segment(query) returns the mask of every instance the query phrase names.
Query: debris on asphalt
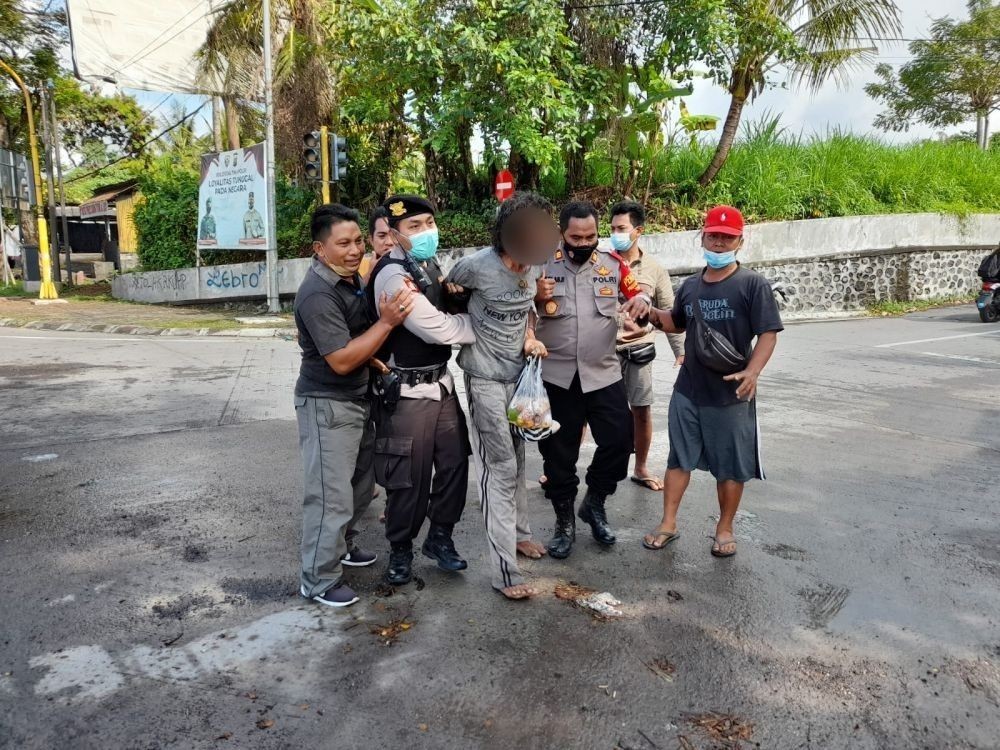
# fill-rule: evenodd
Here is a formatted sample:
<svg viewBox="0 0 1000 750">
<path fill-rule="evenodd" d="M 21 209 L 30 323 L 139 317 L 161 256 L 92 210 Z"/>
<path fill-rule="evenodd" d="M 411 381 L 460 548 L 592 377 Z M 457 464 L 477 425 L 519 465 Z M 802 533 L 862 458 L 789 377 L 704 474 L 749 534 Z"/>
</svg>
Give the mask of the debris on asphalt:
<svg viewBox="0 0 1000 750">
<path fill-rule="evenodd" d="M 683 596 L 678 592 L 674 590 L 668 590 L 666 593 L 667 598 L 673 601 L 679 601 L 683 600 Z"/>
<path fill-rule="evenodd" d="M 407 631 L 411 628 L 413 623 L 407 621 L 407 618 L 395 619 L 384 625 L 376 625 L 370 628 L 370 632 L 378 637 L 386 647 L 394 644 L 401 633 Z"/>
<path fill-rule="evenodd" d="M 171 638 L 162 641 L 163 646 L 166 647 L 172 646 L 175 643 L 184 635 L 184 631 L 180 631 L 177 635 Z"/>
<path fill-rule="evenodd" d="M 226 732 L 214 738 L 215 741 L 226 740 L 230 739 L 232 737 L 232 733 L 230 732 Z"/>
<path fill-rule="evenodd" d="M 619 608 L 622 604 L 622 602 L 613 597 L 609 592 L 603 592 L 598 594 L 594 594 L 581 600 L 578 600 L 578 604 L 595 612 L 598 617 L 606 619 L 623 617 L 624 613 Z"/>
<path fill-rule="evenodd" d="M 646 664 L 647 668 L 659 677 L 669 682 L 673 682 L 673 676 L 676 671 L 676 666 L 666 658 L 657 658 Z"/>
<path fill-rule="evenodd" d="M 713 740 L 729 743 L 737 743 L 741 741 L 748 741 L 752 739 L 753 729 L 753 724 L 736 717 L 715 712 L 708 713 L 686 717 L 686 721 L 693 727 L 701 730 L 708 734 Z"/>
<path fill-rule="evenodd" d="M 427 724 L 423 723 L 419 724 L 418 725 L 418 729 L 423 732 L 424 732 L 428 731 L 429 727 Z"/>
<path fill-rule="evenodd" d="M 256 722 L 257 729 L 265 730 L 271 728 L 276 722 L 272 719 L 261 719 Z"/>
<path fill-rule="evenodd" d="M 596 620 L 608 620 L 623 617 L 624 613 L 618 608 L 623 604 L 608 592 L 597 593 L 594 589 L 581 586 L 572 581 L 556 585 L 554 592 L 556 597 L 573 603 L 577 606 L 588 611 Z"/>
</svg>

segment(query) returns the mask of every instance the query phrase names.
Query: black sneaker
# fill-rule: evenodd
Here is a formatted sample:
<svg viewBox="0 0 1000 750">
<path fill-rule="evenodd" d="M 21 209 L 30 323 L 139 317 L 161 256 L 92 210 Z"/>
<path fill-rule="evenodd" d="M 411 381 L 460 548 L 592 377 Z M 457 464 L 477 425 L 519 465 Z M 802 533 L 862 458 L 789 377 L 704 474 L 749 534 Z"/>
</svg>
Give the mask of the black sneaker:
<svg viewBox="0 0 1000 750">
<path fill-rule="evenodd" d="M 363 567 L 371 565 L 377 560 L 377 554 L 365 551 L 357 547 L 352 547 L 341 559 L 342 565 L 353 567 Z"/>
<path fill-rule="evenodd" d="M 345 584 L 341 583 L 319 594 L 309 596 L 304 586 L 300 588 L 300 594 L 304 597 L 330 607 L 347 607 L 359 601 L 359 598 L 353 590 Z"/>
</svg>

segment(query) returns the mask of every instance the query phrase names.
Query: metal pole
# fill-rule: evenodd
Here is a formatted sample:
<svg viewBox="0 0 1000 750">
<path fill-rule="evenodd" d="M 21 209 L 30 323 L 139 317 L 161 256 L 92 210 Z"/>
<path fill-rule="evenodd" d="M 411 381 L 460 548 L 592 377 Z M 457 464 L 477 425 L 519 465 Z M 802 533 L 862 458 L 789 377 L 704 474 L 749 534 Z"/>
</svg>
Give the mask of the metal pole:
<svg viewBox="0 0 1000 750">
<path fill-rule="evenodd" d="M 269 232 L 266 259 L 268 284 L 267 289 L 268 308 L 271 313 L 280 313 L 280 303 L 278 283 L 278 265 L 275 193 L 275 150 L 273 96 L 273 81 L 271 39 L 271 0 L 262 0 L 263 18 L 263 41 L 266 141 L 265 148 L 267 207 Z"/>
<path fill-rule="evenodd" d="M 53 241 L 50 248 L 50 252 L 52 256 L 52 267 L 57 277 L 59 276 L 58 239 L 53 164 L 53 144 L 49 119 L 48 93 L 43 85 L 39 89 L 43 142 L 45 153 L 45 163 L 49 219 L 53 234 Z"/>
<path fill-rule="evenodd" d="M 54 150 L 53 154 L 59 191 L 59 201 L 61 210 L 62 240 L 64 245 L 65 263 L 67 275 L 67 284 L 69 288 L 73 286 L 71 262 L 71 248 L 69 240 L 69 234 L 68 221 L 66 213 L 65 192 L 59 152 L 61 138 L 54 97 L 54 85 L 50 78 L 48 82 Z"/>
<path fill-rule="evenodd" d="M 330 204 L 330 163 L 329 134 L 327 126 L 321 126 L 320 134 L 321 164 L 321 192 L 323 204 Z"/>
</svg>

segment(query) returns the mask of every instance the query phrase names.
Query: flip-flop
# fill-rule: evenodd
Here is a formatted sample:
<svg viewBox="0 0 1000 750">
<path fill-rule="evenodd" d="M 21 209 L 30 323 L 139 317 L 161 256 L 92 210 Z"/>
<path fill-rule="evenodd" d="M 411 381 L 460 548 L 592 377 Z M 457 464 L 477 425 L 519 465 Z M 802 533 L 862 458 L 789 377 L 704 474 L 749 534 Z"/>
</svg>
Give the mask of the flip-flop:
<svg viewBox="0 0 1000 750">
<path fill-rule="evenodd" d="M 646 488 L 651 491 L 661 492 L 663 490 L 662 483 L 659 488 L 651 486 L 651 482 L 661 483 L 659 479 L 651 476 L 645 477 L 640 477 L 634 475 L 630 477 L 630 481 Z"/>
<path fill-rule="evenodd" d="M 737 540 L 735 536 L 731 539 L 721 543 L 713 536 L 713 545 L 711 550 L 711 554 L 716 557 L 723 558 L 735 556 L 737 550 L 735 549 L 731 552 L 722 552 L 721 549 L 716 549 L 716 545 L 722 546 L 731 545 L 737 545 Z"/>
<path fill-rule="evenodd" d="M 660 537 L 666 537 L 665 541 L 661 544 L 649 544 L 644 537 L 642 540 L 642 544 L 644 548 L 656 551 L 664 549 L 669 544 L 681 536 L 679 531 L 671 532 L 665 532 L 655 531 L 650 533 L 654 535 L 654 539 Z"/>
</svg>

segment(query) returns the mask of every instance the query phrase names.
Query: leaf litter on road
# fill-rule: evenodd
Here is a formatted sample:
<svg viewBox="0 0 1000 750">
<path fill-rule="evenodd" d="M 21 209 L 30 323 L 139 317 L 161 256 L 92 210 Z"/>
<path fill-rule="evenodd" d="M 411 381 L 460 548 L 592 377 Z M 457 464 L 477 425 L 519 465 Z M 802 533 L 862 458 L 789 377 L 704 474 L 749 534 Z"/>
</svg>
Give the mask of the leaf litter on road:
<svg viewBox="0 0 1000 750">
<path fill-rule="evenodd" d="M 713 740 L 728 743 L 728 746 L 739 748 L 741 741 L 750 741 L 752 738 L 754 726 L 751 722 L 733 716 L 715 712 L 709 712 L 702 714 L 689 716 L 685 719 L 691 726 L 708 734 Z"/>
<path fill-rule="evenodd" d="M 413 625 L 406 616 L 402 618 L 394 619 L 385 624 L 378 624 L 374 625 L 370 628 L 370 632 L 377 636 L 378 640 L 385 646 L 389 646 L 393 645 L 401 634 L 411 629 Z"/>
<path fill-rule="evenodd" d="M 596 590 L 585 587 L 571 581 L 567 583 L 561 582 L 555 586 L 554 595 L 558 598 L 572 603 L 579 608 L 587 611 L 595 620 L 606 621 L 623 617 L 624 613 L 618 608 L 623 604 L 608 592 L 597 593 Z"/>
</svg>

